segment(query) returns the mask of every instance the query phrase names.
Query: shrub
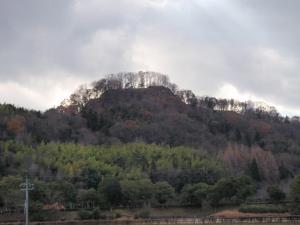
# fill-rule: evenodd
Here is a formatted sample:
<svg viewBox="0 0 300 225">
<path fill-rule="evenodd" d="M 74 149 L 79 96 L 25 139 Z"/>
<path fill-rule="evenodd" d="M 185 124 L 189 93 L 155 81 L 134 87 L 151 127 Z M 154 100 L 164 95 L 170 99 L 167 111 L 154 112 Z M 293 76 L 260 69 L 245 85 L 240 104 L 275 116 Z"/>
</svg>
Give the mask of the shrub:
<svg viewBox="0 0 300 225">
<path fill-rule="evenodd" d="M 293 180 L 290 186 L 290 197 L 293 202 L 298 203 L 300 200 L 300 176 L 296 176 Z"/>
<path fill-rule="evenodd" d="M 284 205 L 266 205 L 260 204 L 262 205 L 242 205 L 239 209 L 240 212 L 251 213 L 283 213 L 288 212 L 288 207 Z"/>
<path fill-rule="evenodd" d="M 32 212 L 30 214 L 30 220 L 33 221 L 54 221 L 59 219 L 59 212 L 57 210 L 53 210 L 53 209 L 51 210 L 43 210 Z"/>
<path fill-rule="evenodd" d="M 106 218 L 105 215 L 102 215 L 100 210 L 97 206 L 97 208 L 93 209 L 93 211 L 83 210 L 79 211 L 78 215 L 81 220 L 98 219 L 104 219 Z"/>
<path fill-rule="evenodd" d="M 51 209 L 43 209 L 43 204 L 39 202 L 31 202 L 30 205 L 30 220 L 33 221 L 51 221 L 58 220 L 59 218 L 59 213 L 57 210 Z"/>
<path fill-rule="evenodd" d="M 269 197 L 272 201 L 277 202 L 284 200 L 286 198 L 286 194 L 276 186 L 269 186 L 267 190 Z"/>
<path fill-rule="evenodd" d="M 121 216 L 121 215 L 118 211 L 115 215 L 115 218 L 120 218 Z"/>
<path fill-rule="evenodd" d="M 92 218 L 92 212 L 85 210 L 80 210 L 78 214 L 80 219 L 83 220 L 93 219 Z"/>
<path fill-rule="evenodd" d="M 150 210 L 148 209 L 143 209 L 135 215 L 135 218 L 149 218 L 150 216 Z"/>
<path fill-rule="evenodd" d="M 93 208 L 92 214 L 93 215 L 91 215 L 93 219 L 100 219 L 101 217 L 101 213 L 99 208 L 98 207 L 94 209 Z"/>
<path fill-rule="evenodd" d="M 299 215 L 300 213 L 300 208 L 299 204 L 292 204 L 290 207 L 290 212 L 295 215 Z"/>
</svg>

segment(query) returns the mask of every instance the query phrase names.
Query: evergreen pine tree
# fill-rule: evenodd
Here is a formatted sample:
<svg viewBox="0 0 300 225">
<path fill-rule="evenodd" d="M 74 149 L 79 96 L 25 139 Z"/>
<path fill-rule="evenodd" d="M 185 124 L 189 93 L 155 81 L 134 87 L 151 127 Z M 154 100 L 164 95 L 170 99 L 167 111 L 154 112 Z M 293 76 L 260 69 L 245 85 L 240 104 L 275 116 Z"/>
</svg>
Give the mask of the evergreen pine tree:
<svg viewBox="0 0 300 225">
<path fill-rule="evenodd" d="M 257 159 L 252 159 L 252 161 L 249 167 L 249 170 L 251 178 L 252 178 L 256 181 L 261 181 L 261 179 L 258 167 L 256 160 Z"/>
</svg>

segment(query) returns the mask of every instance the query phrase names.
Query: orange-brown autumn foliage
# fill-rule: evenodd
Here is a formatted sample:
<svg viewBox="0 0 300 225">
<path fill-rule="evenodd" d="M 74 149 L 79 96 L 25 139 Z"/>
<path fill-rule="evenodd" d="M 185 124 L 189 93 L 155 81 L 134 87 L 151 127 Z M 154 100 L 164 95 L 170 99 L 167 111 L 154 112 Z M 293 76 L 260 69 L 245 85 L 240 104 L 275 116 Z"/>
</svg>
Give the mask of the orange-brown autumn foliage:
<svg viewBox="0 0 300 225">
<path fill-rule="evenodd" d="M 251 147 L 247 147 L 243 145 L 229 144 L 222 154 L 221 153 L 221 158 L 227 168 L 228 169 L 235 174 L 239 174 L 243 171 L 247 171 L 247 169 L 252 159 L 255 159 L 257 163 L 260 175 L 266 180 L 273 182 L 277 181 L 279 177 L 279 173 L 278 164 L 272 152 L 270 151 L 266 151 L 261 148 L 257 146 Z"/>
<path fill-rule="evenodd" d="M 18 134 L 24 131 L 25 129 L 25 123 L 26 121 L 24 117 L 19 115 L 17 115 L 7 120 L 7 129 L 10 133 L 11 132 L 15 134 Z"/>
</svg>

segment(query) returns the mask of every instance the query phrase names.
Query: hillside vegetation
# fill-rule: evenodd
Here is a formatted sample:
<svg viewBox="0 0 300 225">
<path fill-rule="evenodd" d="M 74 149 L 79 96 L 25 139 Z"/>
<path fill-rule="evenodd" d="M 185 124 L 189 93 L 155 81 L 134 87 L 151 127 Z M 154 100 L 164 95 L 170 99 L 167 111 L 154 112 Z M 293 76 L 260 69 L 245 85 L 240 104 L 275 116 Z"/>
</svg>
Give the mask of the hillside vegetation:
<svg viewBox="0 0 300 225">
<path fill-rule="evenodd" d="M 58 203 L 65 206 L 92 202 L 93 206 L 106 207 L 139 207 L 147 205 L 190 205 L 199 206 L 206 204 L 213 206 L 244 203 L 248 198 L 255 198 L 256 190 L 273 185 L 279 193 L 283 191 L 278 187 L 279 182 L 288 184 L 290 180 L 300 172 L 300 121 L 298 117 L 283 117 L 272 107 L 257 103 L 207 97 L 197 97 L 191 90 L 181 90 L 164 75 L 151 72 L 113 74 L 93 83 L 90 87 L 82 86 L 58 107 L 42 112 L 20 108 L 9 104 L 0 104 L 0 205 L 7 207 L 22 204 L 22 194 L 18 190 L 19 184 L 26 175 L 36 182 L 36 188 L 32 195 L 32 201 L 43 206 Z M 272 198 L 272 194 L 264 193 L 260 198 Z"/>
</svg>

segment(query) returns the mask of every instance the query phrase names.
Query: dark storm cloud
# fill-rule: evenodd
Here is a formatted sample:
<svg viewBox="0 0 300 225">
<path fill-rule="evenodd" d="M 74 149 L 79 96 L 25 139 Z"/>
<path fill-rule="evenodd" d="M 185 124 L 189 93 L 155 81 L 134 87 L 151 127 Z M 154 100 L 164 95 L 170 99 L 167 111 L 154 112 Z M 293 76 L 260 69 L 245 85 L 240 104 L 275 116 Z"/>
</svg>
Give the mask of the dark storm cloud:
<svg viewBox="0 0 300 225">
<path fill-rule="evenodd" d="M 296 0 L 283 1 L 279 0 L 189 0 L 88 0 L 1 0 L 0 5 L 0 97 L 0 101 L 12 101 L 18 104 L 44 109 L 58 103 L 81 82 L 89 82 L 108 73 L 123 71 L 154 70 L 169 74 L 171 79 L 183 87 L 193 89 L 199 96 L 204 94 L 241 98 L 249 97 L 258 100 L 263 100 L 281 107 L 282 112 L 296 113 L 300 106 L 300 100 L 296 94 L 300 85 L 299 62 L 300 31 L 297 27 L 300 17 L 297 12 L 300 2 Z"/>
</svg>

